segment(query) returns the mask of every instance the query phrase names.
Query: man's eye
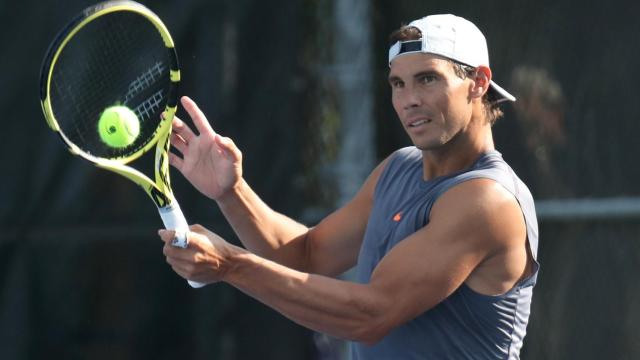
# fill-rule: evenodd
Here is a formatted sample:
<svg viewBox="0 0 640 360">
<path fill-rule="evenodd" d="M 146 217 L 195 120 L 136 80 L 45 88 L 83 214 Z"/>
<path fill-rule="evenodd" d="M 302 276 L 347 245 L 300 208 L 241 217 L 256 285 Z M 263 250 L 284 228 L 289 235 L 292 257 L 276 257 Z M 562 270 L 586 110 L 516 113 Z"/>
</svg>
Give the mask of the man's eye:
<svg viewBox="0 0 640 360">
<path fill-rule="evenodd" d="M 424 75 L 419 78 L 419 80 L 420 82 L 426 84 L 432 82 L 436 80 L 436 76 L 432 75 Z"/>
<path fill-rule="evenodd" d="M 391 81 L 390 83 L 392 88 L 400 88 L 402 87 L 404 83 L 401 81 L 397 80 L 395 81 Z"/>
</svg>

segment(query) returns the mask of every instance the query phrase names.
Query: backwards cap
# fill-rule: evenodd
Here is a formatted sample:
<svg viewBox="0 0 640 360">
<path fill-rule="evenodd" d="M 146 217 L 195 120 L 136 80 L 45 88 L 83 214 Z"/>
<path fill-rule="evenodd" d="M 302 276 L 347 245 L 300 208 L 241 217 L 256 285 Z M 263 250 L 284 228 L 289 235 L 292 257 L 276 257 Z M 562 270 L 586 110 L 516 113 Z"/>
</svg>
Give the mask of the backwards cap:
<svg viewBox="0 0 640 360">
<path fill-rule="evenodd" d="M 392 45 L 389 51 L 389 66 L 396 57 L 411 53 L 427 53 L 439 55 L 472 67 L 483 65 L 489 67 L 489 56 L 485 37 L 475 25 L 462 17 L 447 14 L 445 15 L 431 15 L 411 22 L 407 27 L 414 27 L 420 30 L 423 37 L 419 40 L 399 41 Z M 490 85 L 490 91 L 494 91 L 496 96 L 496 102 L 509 101 L 516 101 L 515 97 L 491 80 Z"/>
</svg>

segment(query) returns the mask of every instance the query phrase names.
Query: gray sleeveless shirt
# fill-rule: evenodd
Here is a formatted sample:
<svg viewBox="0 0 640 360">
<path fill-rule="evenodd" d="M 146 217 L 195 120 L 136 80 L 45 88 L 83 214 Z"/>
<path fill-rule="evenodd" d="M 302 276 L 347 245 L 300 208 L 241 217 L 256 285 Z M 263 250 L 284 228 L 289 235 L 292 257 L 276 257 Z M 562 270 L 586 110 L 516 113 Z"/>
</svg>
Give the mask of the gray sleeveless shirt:
<svg viewBox="0 0 640 360">
<path fill-rule="evenodd" d="M 492 151 L 481 156 L 470 168 L 453 174 L 423 181 L 422 151 L 414 147 L 399 149 L 388 162 L 376 185 L 374 203 L 357 263 L 357 282 L 368 283 L 372 272 L 384 255 L 399 242 L 424 226 L 428 226 L 430 210 L 437 199 L 450 188 L 465 181 L 480 178 L 492 179 L 506 188 L 518 200 L 524 216 L 530 250 L 535 262 L 533 275 L 517 283 L 512 289 L 502 295 L 494 296 L 479 294 L 464 284 L 439 304 L 410 321 L 394 329 L 377 344 L 370 346 L 360 343 L 351 343 L 352 359 L 518 359 L 529 317 L 533 286 L 536 282 L 539 265 L 537 261 L 538 231 L 533 199 L 526 185 L 519 179 L 497 151 Z M 400 212 L 402 221 L 397 221 Z"/>
</svg>

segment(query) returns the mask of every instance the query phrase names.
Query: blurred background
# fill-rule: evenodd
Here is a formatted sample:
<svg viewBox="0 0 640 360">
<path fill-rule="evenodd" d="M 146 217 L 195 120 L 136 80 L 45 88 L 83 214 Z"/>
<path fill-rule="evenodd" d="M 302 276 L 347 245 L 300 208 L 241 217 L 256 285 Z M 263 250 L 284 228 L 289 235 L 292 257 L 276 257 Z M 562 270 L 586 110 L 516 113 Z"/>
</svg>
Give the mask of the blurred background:
<svg viewBox="0 0 640 360">
<path fill-rule="evenodd" d="M 533 191 L 539 213 L 541 269 L 522 359 L 639 359 L 640 283 L 636 280 L 640 266 L 640 187 L 636 184 L 639 174 L 640 95 L 638 3 L 626 0 L 579 2 L 569 0 L 479 1 L 237 0 L 142 1 L 165 21 L 175 40 L 182 67 L 181 94 L 194 97 L 219 133 L 232 137 L 243 152 L 245 178 L 270 206 L 310 226 L 351 197 L 372 168 L 395 149 L 409 144 L 391 106 L 387 81 L 388 35 L 400 25 L 427 14 L 454 13 L 475 22 L 488 39 L 494 79 L 518 97 L 517 103 L 504 106 L 505 116 L 493 128 L 498 149 Z M 223 283 L 194 291 L 166 265 L 156 233 L 162 222 L 145 194 L 127 180 L 70 155 L 45 124 L 38 100 L 39 66 L 50 42 L 67 21 L 93 1 L 0 1 L 0 69 L 0 108 L 3 114 L 0 153 L 0 359 L 345 359 L 343 342 L 305 329 Z M 207 226 L 233 242 L 238 241 L 214 204 L 200 195 L 174 170 L 174 190 L 189 221 Z"/>
</svg>

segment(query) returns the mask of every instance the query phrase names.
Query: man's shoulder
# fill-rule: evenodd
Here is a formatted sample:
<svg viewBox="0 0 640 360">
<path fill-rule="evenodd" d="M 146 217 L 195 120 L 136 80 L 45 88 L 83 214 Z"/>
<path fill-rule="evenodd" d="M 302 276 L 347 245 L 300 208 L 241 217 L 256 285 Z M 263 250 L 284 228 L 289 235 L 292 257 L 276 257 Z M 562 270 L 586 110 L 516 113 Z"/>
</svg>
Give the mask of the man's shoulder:
<svg viewBox="0 0 640 360">
<path fill-rule="evenodd" d="M 422 153 L 417 147 L 413 146 L 409 146 L 401 148 L 400 148 L 393 152 L 390 158 L 409 159 L 423 158 L 422 157 Z"/>
<path fill-rule="evenodd" d="M 407 181 L 412 182 L 416 172 L 421 172 L 422 162 L 422 152 L 414 146 L 410 146 L 408 147 L 400 148 L 391 154 L 379 165 L 380 171 L 379 176 L 382 183 L 388 185 Z"/>
<path fill-rule="evenodd" d="M 488 246 L 487 241 L 496 244 L 512 238 L 514 234 L 522 231 L 522 213 L 519 203 L 511 192 L 495 180 L 487 178 L 477 178 L 463 182 L 452 187 L 442 194 L 434 204 L 431 214 L 431 221 L 443 220 L 446 222 L 473 229 L 476 236 L 469 237 Z"/>
<path fill-rule="evenodd" d="M 407 146 L 399 149 L 393 152 L 385 161 L 386 162 L 385 167 L 388 168 L 392 168 L 401 169 L 408 166 L 414 166 L 422 164 L 422 152 L 414 146 Z"/>
</svg>

